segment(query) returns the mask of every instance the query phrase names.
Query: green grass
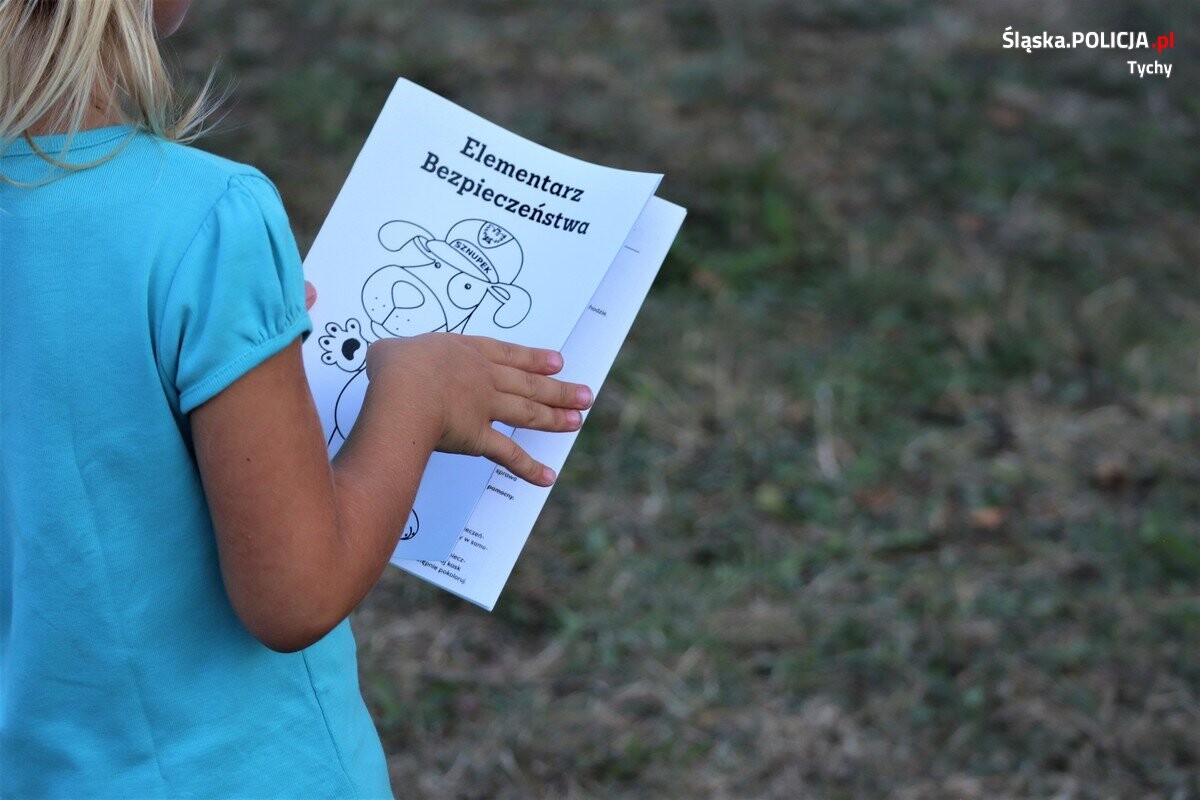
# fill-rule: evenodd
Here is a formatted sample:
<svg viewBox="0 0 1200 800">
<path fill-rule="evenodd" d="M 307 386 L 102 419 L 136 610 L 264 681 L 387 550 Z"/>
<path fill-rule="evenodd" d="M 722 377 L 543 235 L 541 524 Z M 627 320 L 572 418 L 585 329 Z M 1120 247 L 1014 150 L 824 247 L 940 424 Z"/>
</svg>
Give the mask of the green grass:
<svg viewBox="0 0 1200 800">
<path fill-rule="evenodd" d="M 688 221 L 494 615 L 390 571 L 357 614 L 364 693 L 382 731 L 398 796 L 804 797 L 1193 796 L 1200 792 L 1200 277 L 1199 85 L 1180 48 L 1170 80 L 1131 79 L 1120 51 L 1003 51 L 1001 30 L 1197 30 L 1194 4 L 1119 1 L 1050 18 L 1051 5 L 759 1 L 745 4 L 363 3 L 213 3 L 178 44 L 183 63 L 198 71 L 215 50 L 241 83 L 230 129 L 210 146 L 258 165 L 279 182 L 302 244 L 310 242 L 395 74 L 404 74 L 523 134 L 593 161 L 668 172 L 662 194 L 690 208 Z"/>
</svg>

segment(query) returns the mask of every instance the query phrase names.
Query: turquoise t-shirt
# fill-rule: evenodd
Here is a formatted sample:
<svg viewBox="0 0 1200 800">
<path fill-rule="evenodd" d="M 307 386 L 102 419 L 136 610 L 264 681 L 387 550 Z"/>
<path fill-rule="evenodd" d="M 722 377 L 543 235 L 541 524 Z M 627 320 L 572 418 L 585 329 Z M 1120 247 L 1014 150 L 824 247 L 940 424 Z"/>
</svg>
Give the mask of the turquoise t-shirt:
<svg viewBox="0 0 1200 800">
<path fill-rule="evenodd" d="M 111 160 L 32 189 L 0 185 L 0 797 L 390 797 L 383 750 L 358 688 L 354 638 L 346 621 L 314 646 L 294 654 L 275 653 L 258 642 L 236 618 L 223 587 L 212 526 L 191 446 L 188 413 L 309 330 L 300 261 L 279 196 L 271 183 L 254 169 L 119 126 L 76 135 L 68 159 L 86 164 L 121 148 Z M 20 140 L 0 160 L 0 170 L 12 180 L 38 181 L 49 165 Z M 57 155 L 63 137 L 35 139 L 42 151 Z"/>
</svg>

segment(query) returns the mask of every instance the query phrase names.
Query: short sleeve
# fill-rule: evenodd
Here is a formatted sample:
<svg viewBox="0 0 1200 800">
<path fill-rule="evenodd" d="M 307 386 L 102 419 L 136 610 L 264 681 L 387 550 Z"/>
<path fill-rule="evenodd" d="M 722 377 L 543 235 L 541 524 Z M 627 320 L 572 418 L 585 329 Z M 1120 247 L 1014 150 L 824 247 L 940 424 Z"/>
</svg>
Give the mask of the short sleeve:
<svg viewBox="0 0 1200 800">
<path fill-rule="evenodd" d="M 172 277 L 161 314 L 157 340 L 158 360 L 165 376 L 176 388 L 180 413 L 186 415 L 297 338 L 311 332 L 311 323 L 305 307 L 303 274 L 299 255 L 278 192 L 266 178 L 249 175 L 232 177 L 225 193 L 218 199 L 187 248 Z"/>
</svg>

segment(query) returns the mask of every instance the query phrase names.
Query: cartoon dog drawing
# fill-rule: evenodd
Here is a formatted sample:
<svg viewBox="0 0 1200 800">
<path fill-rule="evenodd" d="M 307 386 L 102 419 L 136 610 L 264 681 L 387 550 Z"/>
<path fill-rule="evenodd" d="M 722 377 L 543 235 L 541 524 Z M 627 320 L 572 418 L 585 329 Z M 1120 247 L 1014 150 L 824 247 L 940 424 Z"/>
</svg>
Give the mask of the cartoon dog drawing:
<svg viewBox="0 0 1200 800">
<path fill-rule="evenodd" d="M 532 303 L 528 292 L 513 283 L 523 264 L 523 252 L 518 241 L 506 229 L 485 220 L 469 219 L 454 224 L 443 240 L 437 240 L 423 227 L 400 219 L 383 224 L 378 233 L 380 244 L 395 255 L 395 263 L 379 269 L 365 281 L 362 295 L 363 307 L 371 321 L 371 331 L 376 337 L 416 335 L 434 331 L 463 332 L 470 318 L 485 304 L 491 305 L 492 321 L 501 328 L 512 328 L 525 319 Z"/>
<path fill-rule="evenodd" d="M 331 321 L 318 339 L 322 362 L 352 374 L 335 402 L 333 427 L 327 445 L 343 442 L 362 404 L 367 386 L 365 367 L 367 344 L 376 339 L 411 336 L 440 331 L 464 333 L 471 318 L 483 307 L 497 327 L 513 328 L 526 318 L 532 305 L 529 293 L 514 283 L 523 265 L 523 250 L 509 231 L 484 219 L 467 219 L 454 224 L 443 239 L 435 239 L 430 231 L 412 222 L 397 219 L 383 224 L 377 233 L 381 247 L 393 254 L 393 262 L 373 272 L 364 283 L 361 298 L 369 323 L 370 337 L 355 317 L 341 325 Z M 415 537 L 420 523 L 414 510 L 402 539 Z"/>
<path fill-rule="evenodd" d="M 343 325 L 333 322 L 326 323 L 325 334 L 317 339 L 322 351 L 321 359 L 324 364 L 331 365 L 350 373 L 351 377 L 339 394 L 334 409 L 334 426 L 327 445 L 343 441 L 358 411 L 361 407 L 367 384 L 365 373 L 366 354 L 368 341 L 361 336 L 359 320 L 351 318 Z"/>
<path fill-rule="evenodd" d="M 475 218 L 454 223 L 443 240 L 435 240 L 428 230 L 412 222 L 397 220 L 386 222 L 377 233 L 382 247 L 394 254 L 394 262 L 375 271 L 364 282 L 361 298 L 370 324 L 370 337 L 354 317 L 342 325 L 330 322 L 318 341 L 322 349 L 322 362 L 352 373 L 335 406 L 335 422 L 328 445 L 343 440 L 366 392 L 365 363 L 366 345 L 374 339 L 411 336 L 437 331 L 464 332 L 472 316 L 487 305 L 493 322 L 501 328 L 512 328 L 524 321 L 532 305 L 529 293 L 513 283 L 523 264 L 523 250 L 511 233 L 496 224 Z"/>
<path fill-rule="evenodd" d="M 338 396 L 334 409 L 334 426 L 328 444 L 345 439 L 353 420 L 352 416 L 361 408 L 367 385 L 365 369 L 367 342 L 361 335 L 358 320 L 351 318 L 343 326 L 333 321 L 325 325 L 325 334 L 317 339 L 322 351 L 321 359 L 324 364 L 331 365 L 350 373 L 351 377 Z M 406 540 L 415 537 L 419 529 L 419 518 L 414 508 L 399 539 Z"/>
</svg>

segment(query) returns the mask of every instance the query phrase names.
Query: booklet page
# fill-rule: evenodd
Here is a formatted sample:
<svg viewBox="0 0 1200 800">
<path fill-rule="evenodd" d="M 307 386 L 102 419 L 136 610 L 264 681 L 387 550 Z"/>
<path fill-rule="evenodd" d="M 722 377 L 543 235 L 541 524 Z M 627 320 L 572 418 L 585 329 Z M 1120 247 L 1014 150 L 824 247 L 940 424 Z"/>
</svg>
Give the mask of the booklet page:
<svg viewBox="0 0 1200 800">
<path fill-rule="evenodd" d="M 657 198 L 652 197 L 562 350 L 564 361 L 561 379 L 587 384 L 597 394 L 684 219 L 685 209 Z M 493 465 L 489 482 L 446 561 L 393 559 L 393 563 L 407 571 L 491 611 L 549 495 L 550 487 L 536 487 Z M 535 458 L 560 471 L 579 432 L 559 433 L 518 430 L 513 437 Z"/>
<path fill-rule="evenodd" d="M 559 348 L 575 325 L 662 176 L 610 169 L 565 156 L 517 136 L 406 80 L 399 80 L 377 120 L 305 262 L 306 277 L 317 287 L 320 298 L 311 313 L 315 329 L 303 348 L 306 371 L 333 455 L 347 435 L 360 409 L 366 389 L 365 346 L 375 339 L 443 331 L 491 336 L 531 346 Z M 445 559 L 485 487 L 493 466 L 485 459 L 434 453 L 396 553 L 409 557 Z"/>
</svg>

